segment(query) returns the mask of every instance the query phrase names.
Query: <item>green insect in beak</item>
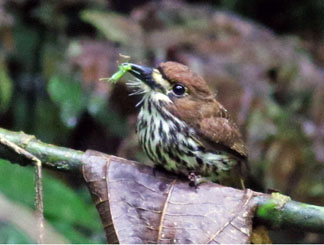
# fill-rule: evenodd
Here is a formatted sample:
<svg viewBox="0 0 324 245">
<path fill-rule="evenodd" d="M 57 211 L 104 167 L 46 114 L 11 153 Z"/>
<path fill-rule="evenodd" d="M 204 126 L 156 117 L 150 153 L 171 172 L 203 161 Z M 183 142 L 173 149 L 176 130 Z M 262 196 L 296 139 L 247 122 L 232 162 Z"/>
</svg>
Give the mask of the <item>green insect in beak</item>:
<svg viewBox="0 0 324 245">
<path fill-rule="evenodd" d="M 105 81 L 113 83 L 117 83 L 117 81 L 121 79 L 128 71 L 132 70 L 131 64 L 129 63 L 123 63 L 118 66 L 118 71 L 115 73 L 109 78 L 101 78 L 100 81 Z"/>
</svg>

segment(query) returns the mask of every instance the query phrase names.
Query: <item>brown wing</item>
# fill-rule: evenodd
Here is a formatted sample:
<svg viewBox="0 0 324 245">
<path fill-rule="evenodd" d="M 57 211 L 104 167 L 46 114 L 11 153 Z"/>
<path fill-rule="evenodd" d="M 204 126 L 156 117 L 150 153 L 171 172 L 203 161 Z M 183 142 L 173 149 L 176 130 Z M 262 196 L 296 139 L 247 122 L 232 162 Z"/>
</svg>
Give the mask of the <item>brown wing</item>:
<svg viewBox="0 0 324 245">
<path fill-rule="evenodd" d="M 237 126 L 229 117 L 225 108 L 213 98 L 205 98 L 203 102 L 186 97 L 181 100 L 177 100 L 168 107 L 169 111 L 177 117 L 184 121 L 193 128 L 195 129 L 199 137 L 198 141 L 201 141 L 202 144 L 216 150 L 221 150 L 229 152 L 233 155 L 243 159 L 247 158 L 247 153 L 241 135 Z"/>
<path fill-rule="evenodd" d="M 210 118 L 205 118 L 200 121 L 200 126 L 198 132 L 199 137 L 200 135 L 200 140 L 205 141 L 211 146 L 217 149 L 227 150 L 226 149 L 227 146 L 228 150 L 235 155 L 241 158 L 247 158 L 247 151 L 238 128 L 229 118 L 219 117 L 208 117 Z"/>
</svg>

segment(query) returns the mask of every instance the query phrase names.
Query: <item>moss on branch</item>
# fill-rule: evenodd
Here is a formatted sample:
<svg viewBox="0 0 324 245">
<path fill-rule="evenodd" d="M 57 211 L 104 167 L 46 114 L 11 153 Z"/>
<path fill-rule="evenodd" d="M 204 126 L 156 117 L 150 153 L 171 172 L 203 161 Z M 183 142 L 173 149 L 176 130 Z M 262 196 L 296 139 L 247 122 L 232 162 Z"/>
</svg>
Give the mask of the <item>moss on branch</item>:
<svg viewBox="0 0 324 245">
<path fill-rule="evenodd" d="M 36 139 L 34 136 L 28 135 L 22 132 L 15 132 L 7 130 L 0 128 L 0 137 L 3 137 L 24 149 L 35 156 L 42 161 L 43 166 L 54 169 L 58 170 L 73 171 L 79 171 L 82 164 L 82 160 L 83 152 L 67 148 L 44 143 L 41 141 Z M 8 149 L 4 150 L 0 150 L 0 157 L 11 161 L 16 158 L 12 152 L 8 151 Z M 27 162 L 23 164 L 28 164 Z"/>
<path fill-rule="evenodd" d="M 268 197 L 264 196 L 255 197 L 255 200 L 258 204 L 258 208 L 256 212 L 256 218 L 261 222 L 269 227 L 273 229 L 292 229 L 308 231 L 322 233 L 324 232 L 324 207 L 293 201 L 287 201 L 282 207 L 278 207 L 275 199 L 271 198 L 271 196 Z"/>
</svg>

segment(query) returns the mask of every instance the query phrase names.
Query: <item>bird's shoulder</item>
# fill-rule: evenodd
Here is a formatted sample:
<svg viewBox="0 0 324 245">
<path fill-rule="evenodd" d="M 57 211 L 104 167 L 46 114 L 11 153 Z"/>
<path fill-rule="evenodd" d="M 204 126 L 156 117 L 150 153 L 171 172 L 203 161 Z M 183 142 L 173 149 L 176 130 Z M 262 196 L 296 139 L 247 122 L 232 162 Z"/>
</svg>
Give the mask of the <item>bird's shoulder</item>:
<svg viewBox="0 0 324 245">
<path fill-rule="evenodd" d="M 216 100 L 215 96 L 212 95 L 204 98 L 199 98 L 199 100 L 189 99 L 191 98 L 176 101 L 168 106 L 168 110 L 175 116 L 186 123 L 188 125 L 195 130 L 197 141 L 201 142 L 205 146 L 207 146 L 213 150 L 220 150 L 229 152 L 241 159 L 247 158 L 247 152 L 242 137 L 238 128 L 228 114 L 226 109 Z"/>
<path fill-rule="evenodd" d="M 230 119 L 219 117 L 212 117 L 208 118 L 205 118 L 201 120 L 199 129 L 197 130 L 198 136 L 208 142 L 209 145 L 216 146 L 223 145 L 233 151 L 239 154 L 241 157 L 246 158 L 247 156 L 247 151 L 243 140 L 238 128 Z"/>
<path fill-rule="evenodd" d="M 247 151 L 239 129 L 235 123 L 228 114 L 226 109 L 218 102 L 214 102 L 213 109 L 209 113 L 204 115 L 199 122 L 199 125 L 197 131 L 198 135 L 201 140 L 207 141 L 209 145 L 220 147 L 218 146 L 225 146 L 236 155 L 238 155 L 243 158 L 247 158 Z"/>
</svg>

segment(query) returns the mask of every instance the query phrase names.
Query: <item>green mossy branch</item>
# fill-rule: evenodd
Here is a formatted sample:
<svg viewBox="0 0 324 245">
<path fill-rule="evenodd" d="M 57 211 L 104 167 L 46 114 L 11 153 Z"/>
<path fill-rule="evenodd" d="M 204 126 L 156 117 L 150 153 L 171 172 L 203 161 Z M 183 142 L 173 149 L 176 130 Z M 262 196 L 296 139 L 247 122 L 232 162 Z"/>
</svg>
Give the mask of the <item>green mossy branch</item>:
<svg viewBox="0 0 324 245">
<path fill-rule="evenodd" d="M 267 225 L 267 227 L 274 229 L 297 229 L 307 231 L 322 233 L 324 232 L 324 207 L 317 206 L 293 201 L 287 201 L 282 205 L 278 205 L 278 200 L 270 196 L 272 195 L 257 195 L 253 198 L 258 207 L 256 211 L 255 216 L 258 222 Z M 82 159 L 84 154 L 84 152 L 44 143 L 37 139 L 33 136 L 27 135 L 22 132 L 14 132 L 0 128 L 0 137 L 4 138 L 12 142 L 31 153 L 42 161 L 42 165 L 49 168 L 74 172 L 79 172 L 83 163 Z M 6 159 L 11 161 L 15 161 L 16 157 L 6 149 L 4 149 L 0 144 L 0 158 Z M 22 164 L 34 164 L 31 162 L 25 162 Z"/>
<path fill-rule="evenodd" d="M 324 207 L 293 201 L 289 201 L 285 203 L 282 207 L 277 207 L 277 201 L 270 197 L 260 196 L 255 198 L 255 200 L 258 204 L 258 208 L 256 212 L 256 218 L 261 222 L 269 227 L 273 229 L 294 229 L 314 232 L 323 233 L 324 231 Z"/>
<path fill-rule="evenodd" d="M 67 148 L 44 143 L 39 140 L 37 140 L 34 136 L 28 135 L 22 132 L 15 132 L 7 130 L 0 128 L 0 137 L 3 137 L 19 146 L 35 156 L 42 161 L 42 166 L 58 170 L 62 170 L 74 172 L 79 171 L 82 164 L 82 160 L 83 152 Z M 17 158 L 13 152 L 8 151 L 8 149 L 2 149 L 0 144 L 0 157 L 12 161 L 13 161 Z M 24 161 L 23 164 L 30 164 Z"/>
</svg>

